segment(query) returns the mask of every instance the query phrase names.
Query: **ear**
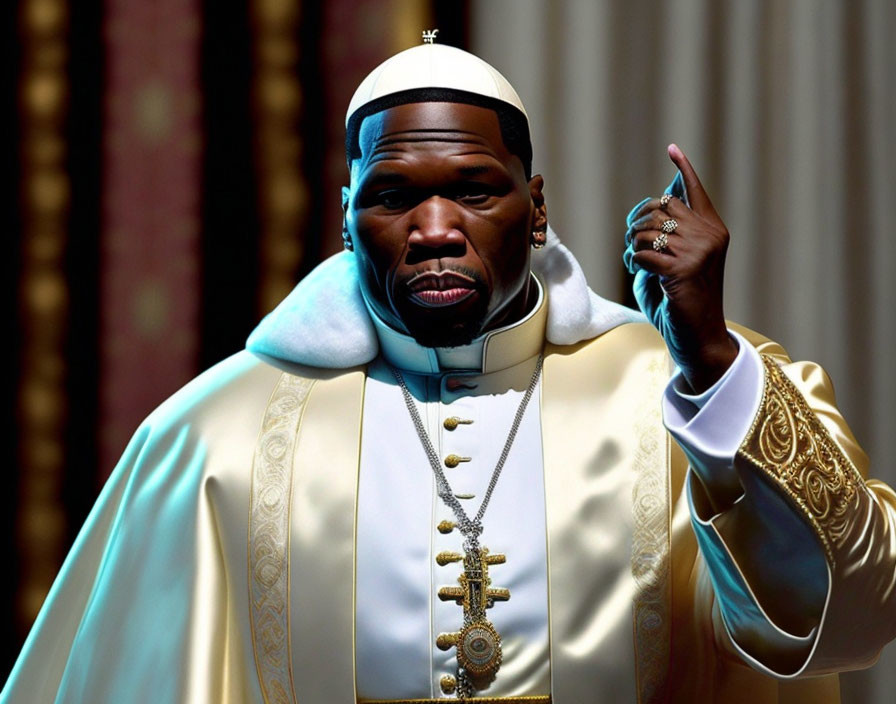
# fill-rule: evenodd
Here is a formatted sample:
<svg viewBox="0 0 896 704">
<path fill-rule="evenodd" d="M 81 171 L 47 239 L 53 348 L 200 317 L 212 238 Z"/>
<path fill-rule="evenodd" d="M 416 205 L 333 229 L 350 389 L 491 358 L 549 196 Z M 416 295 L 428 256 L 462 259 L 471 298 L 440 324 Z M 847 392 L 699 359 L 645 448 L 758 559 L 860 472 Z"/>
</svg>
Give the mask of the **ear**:
<svg viewBox="0 0 896 704">
<path fill-rule="evenodd" d="M 342 207 L 343 211 L 342 234 L 344 248 L 349 251 L 354 251 L 353 241 L 349 232 L 346 219 L 350 196 L 350 188 L 346 186 L 342 186 Z"/>
<path fill-rule="evenodd" d="M 544 180 L 540 174 L 536 174 L 529 180 L 528 184 L 530 193 L 535 209 L 532 226 L 532 231 L 546 232 L 548 223 L 545 199 L 543 194 Z"/>
</svg>

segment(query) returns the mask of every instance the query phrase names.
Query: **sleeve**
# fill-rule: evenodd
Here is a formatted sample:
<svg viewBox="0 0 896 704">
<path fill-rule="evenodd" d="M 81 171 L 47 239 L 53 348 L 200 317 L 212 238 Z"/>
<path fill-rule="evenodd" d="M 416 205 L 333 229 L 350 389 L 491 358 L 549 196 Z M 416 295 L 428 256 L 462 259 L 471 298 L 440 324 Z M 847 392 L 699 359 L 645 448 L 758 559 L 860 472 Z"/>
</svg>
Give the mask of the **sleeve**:
<svg viewBox="0 0 896 704">
<path fill-rule="evenodd" d="M 783 679 L 867 667 L 875 661 L 882 647 L 896 635 L 896 534 L 893 529 L 896 507 L 895 493 L 881 482 L 865 479 L 868 462 L 837 409 L 828 377 L 815 363 L 792 363 L 779 346 L 743 329 L 738 370 L 698 406 L 674 391 L 674 379 L 663 402 L 667 426 L 690 460 L 687 491 L 693 526 L 716 593 L 723 643 L 760 671 Z M 730 383 L 739 373 L 741 383 Z"/>
</svg>

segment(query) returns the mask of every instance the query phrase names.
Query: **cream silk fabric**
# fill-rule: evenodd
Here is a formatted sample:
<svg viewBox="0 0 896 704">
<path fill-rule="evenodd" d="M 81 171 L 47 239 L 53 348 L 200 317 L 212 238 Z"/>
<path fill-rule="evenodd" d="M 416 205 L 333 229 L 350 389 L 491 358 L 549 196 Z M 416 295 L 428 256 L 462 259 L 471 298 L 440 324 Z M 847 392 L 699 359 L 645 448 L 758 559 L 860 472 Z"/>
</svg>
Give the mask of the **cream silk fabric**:
<svg viewBox="0 0 896 704">
<path fill-rule="evenodd" d="M 242 352 L 195 381 L 152 414 L 136 435 L 65 564 L 2 698 L 11 702 L 293 702 L 325 704 L 355 700 L 353 668 L 354 542 L 358 446 L 365 374 L 361 371 L 331 372 L 275 365 Z M 683 492 L 687 467 L 682 454 L 669 440 L 652 405 L 641 400 L 659 391 L 669 370 L 662 342 L 647 325 L 625 325 L 575 347 L 549 347 L 545 365 L 542 398 L 549 563 L 552 695 L 556 704 L 591 702 L 603 649 L 619 646 L 602 638 L 600 607 L 631 613 L 640 701 L 765 702 L 838 701 L 835 676 L 781 683 L 743 664 L 727 635 L 692 528 Z M 893 630 L 892 584 L 896 555 L 890 539 L 895 500 L 889 488 L 871 481 L 854 489 L 848 505 L 857 517 L 842 530 L 817 512 L 808 493 L 806 507 L 832 551 L 830 603 L 811 662 L 802 669 L 821 672 L 869 664 Z M 604 606 L 605 587 L 589 580 L 588 561 L 600 548 L 600 498 L 606 478 L 633 469 L 631 570 L 638 587 L 631 599 Z M 786 363 L 779 348 L 753 336 L 804 394 L 829 439 L 864 473 L 866 461 L 834 408 L 827 379 L 814 365 Z M 775 652 L 764 652 L 765 665 L 774 665 Z"/>
</svg>

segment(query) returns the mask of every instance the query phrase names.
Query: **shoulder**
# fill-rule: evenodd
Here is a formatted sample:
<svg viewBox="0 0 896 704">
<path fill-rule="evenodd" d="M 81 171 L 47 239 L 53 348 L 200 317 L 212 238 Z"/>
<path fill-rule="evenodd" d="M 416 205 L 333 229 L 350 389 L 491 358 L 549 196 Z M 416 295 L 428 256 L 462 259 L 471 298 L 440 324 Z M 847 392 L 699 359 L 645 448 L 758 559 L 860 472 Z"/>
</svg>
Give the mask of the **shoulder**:
<svg viewBox="0 0 896 704">
<path fill-rule="evenodd" d="M 156 426 L 179 421 L 192 417 L 199 413 L 208 412 L 220 405 L 229 404 L 237 399 L 270 392 L 281 372 L 250 353 L 241 351 L 216 364 L 191 380 L 158 406 L 146 419 L 146 423 Z"/>
<path fill-rule="evenodd" d="M 320 392 L 327 386 L 339 386 L 333 381 L 346 380 L 351 389 L 363 388 L 364 368 L 333 371 L 275 363 L 247 351 L 241 351 L 215 365 L 195 378 L 171 396 L 147 416 L 134 433 L 115 470 L 115 475 L 128 476 L 140 483 L 154 476 L 154 486 L 163 486 L 186 477 L 194 477 L 186 485 L 194 487 L 205 477 L 213 475 L 223 479 L 228 485 L 243 485 L 246 475 L 245 468 L 251 466 L 252 456 L 273 404 L 288 404 L 297 398 L 294 394 L 277 392 L 299 380 L 306 381 L 307 398 L 319 397 L 323 400 L 335 394 Z"/>
<path fill-rule="evenodd" d="M 626 350 L 631 353 L 657 351 L 665 350 L 665 343 L 662 337 L 649 322 L 632 322 L 617 326 L 599 336 L 571 345 L 561 345 L 547 344 L 546 355 L 587 355 L 600 354 L 608 349 Z M 786 351 L 780 344 L 751 329 L 732 321 L 727 321 L 728 328 L 741 336 L 761 354 L 772 356 L 782 364 L 790 361 Z"/>
<path fill-rule="evenodd" d="M 560 345 L 548 344 L 545 349 L 545 379 L 551 378 L 551 383 L 573 384 L 576 388 L 569 388 L 569 393 L 589 395 L 618 387 L 625 379 L 634 378 L 667 379 L 673 369 L 662 337 L 650 323 L 628 323 L 618 326 L 592 339 L 572 345 Z"/>
<path fill-rule="evenodd" d="M 760 333 L 737 323 L 731 321 L 727 321 L 728 328 L 742 336 L 748 342 L 761 354 L 774 358 L 780 364 L 786 364 L 791 361 L 784 347 Z"/>
<path fill-rule="evenodd" d="M 661 364 L 670 375 L 674 370 L 674 364 L 669 357 L 664 339 L 651 324 L 644 322 L 632 322 L 617 326 L 598 336 L 572 345 L 547 344 L 545 349 L 546 365 L 555 369 L 566 369 L 572 371 L 584 371 L 590 368 L 615 369 L 619 374 L 638 369 L 655 368 Z M 764 357 L 787 369 L 793 365 L 783 346 L 759 333 L 739 324 L 727 321 L 728 328 L 737 334 Z"/>
<path fill-rule="evenodd" d="M 546 356 L 574 357 L 579 358 L 612 353 L 635 354 L 641 352 L 656 352 L 665 350 L 665 344 L 661 336 L 651 324 L 644 322 L 633 322 L 619 325 L 591 339 L 570 345 L 547 344 L 545 350 Z"/>
<path fill-rule="evenodd" d="M 277 386 L 284 377 L 301 378 L 311 381 L 314 385 L 351 374 L 363 373 L 364 367 L 333 370 L 287 363 L 259 354 L 243 350 L 218 363 L 193 379 L 156 408 L 144 421 L 143 426 L 157 432 L 183 426 L 200 427 L 228 418 L 237 423 L 243 421 L 257 424 Z"/>
</svg>

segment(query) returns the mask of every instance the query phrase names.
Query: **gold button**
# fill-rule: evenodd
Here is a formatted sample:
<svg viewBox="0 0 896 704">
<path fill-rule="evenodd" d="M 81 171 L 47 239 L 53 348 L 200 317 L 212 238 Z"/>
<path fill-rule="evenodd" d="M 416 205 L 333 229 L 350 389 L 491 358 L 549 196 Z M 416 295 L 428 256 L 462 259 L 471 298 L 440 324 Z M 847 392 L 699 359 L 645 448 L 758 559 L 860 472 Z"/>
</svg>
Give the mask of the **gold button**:
<svg viewBox="0 0 896 704">
<path fill-rule="evenodd" d="M 435 559 L 440 566 L 444 566 L 456 562 L 462 561 L 464 556 L 462 554 L 452 551 L 443 551 L 438 553 Z"/>
<path fill-rule="evenodd" d="M 456 525 L 452 522 L 447 520 L 443 520 L 438 524 L 437 529 L 440 533 L 445 534 L 450 534 Z"/>
<path fill-rule="evenodd" d="M 449 675 L 443 675 L 440 680 L 440 687 L 443 693 L 447 694 L 451 694 L 455 691 L 457 683 L 455 678 Z"/>
<path fill-rule="evenodd" d="M 455 647 L 458 639 L 459 633 L 442 633 L 437 636 L 436 644 L 439 649 L 445 651 L 449 650 L 451 647 Z"/>
<path fill-rule="evenodd" d="M 456 429 L 459 424 L 471 424 L 474 422 L 472 420 L 462 419 L 456 416 L 452 416 L 447 418 L 443 421 L 443 425 L 446 430 L 452 431 Z"/>
<path fill-rule="evenodd" d="M 444 462 L 447 467 L 452 468 L 456 467 L 462 462 L 467 462 L 471 461 L 471 457 L 465 457 L 454 454 L 450 454 L 444 458 Z"/>
<path fill-rule="evenodd" d="M 465 594 L 463 587 L 448 586 L 440 587 L 437 593 L 438 596 L 441 601 L 456 601 L 457 605 L 462 605 Z"/>
</svg>

